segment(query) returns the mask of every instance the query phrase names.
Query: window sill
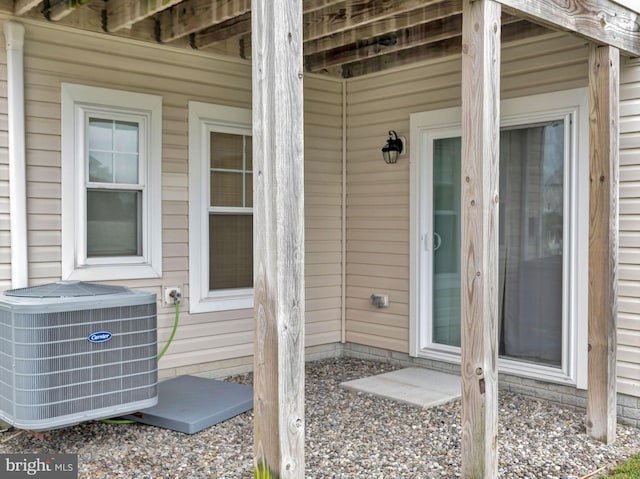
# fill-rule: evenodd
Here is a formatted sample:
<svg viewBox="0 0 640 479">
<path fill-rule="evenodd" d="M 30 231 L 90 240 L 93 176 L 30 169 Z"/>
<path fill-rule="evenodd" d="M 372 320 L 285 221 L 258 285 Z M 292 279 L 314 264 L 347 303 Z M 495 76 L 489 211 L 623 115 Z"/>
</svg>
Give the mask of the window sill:
<svg viewBox="0 0 640 479">
<path fill-rule="evenodd" d="M 245 309 L 252 309 L 254 301 L 253 289 L 246 289 L 242 290 L 237 290 L 221 293 L 213 294 L 203 298 L 190 298 L 189 309 L 189 313 L 201 313 L 221 311 Z"/>
<path fill-rule="evenodd" d="M 99 281 L 116 280 L 125 280 L 138 279 L 157 278 L 161 278 L 161 273 L 148 264 L 138 264 L 116 265 L 94 265 L 78 267 L 71 271 L 63 274 L 63 280 Z"/>
</svg>

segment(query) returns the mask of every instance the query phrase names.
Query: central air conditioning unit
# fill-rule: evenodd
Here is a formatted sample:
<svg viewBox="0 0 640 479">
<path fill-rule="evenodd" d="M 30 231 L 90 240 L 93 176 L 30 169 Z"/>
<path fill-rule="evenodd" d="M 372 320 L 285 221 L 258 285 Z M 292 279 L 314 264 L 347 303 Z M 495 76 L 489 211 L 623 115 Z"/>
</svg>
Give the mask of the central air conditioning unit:
<svg viewBox="0 0 640 479">
<path fill-rule="evenodd" d="M 0 295 L 0 419 L 18 428 L 43 431 L 75 424 L 88 420 L 101 419 L 128 414 L 156 405 L 158 400 L 157 359 L 157 309 L 155 293 L 134 291 L 125 287 L 73 281 L 65 281 L 46 285 L 10 290 Z"/>
</svg>

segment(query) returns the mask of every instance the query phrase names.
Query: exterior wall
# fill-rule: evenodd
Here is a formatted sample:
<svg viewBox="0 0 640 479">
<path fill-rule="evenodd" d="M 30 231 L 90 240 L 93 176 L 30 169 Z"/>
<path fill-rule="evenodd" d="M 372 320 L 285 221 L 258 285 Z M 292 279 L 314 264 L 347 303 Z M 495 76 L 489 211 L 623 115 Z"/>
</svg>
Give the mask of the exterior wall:
<svg viewBox="0 0 640 479">
<path fill-rule="evenodd" d="M 25 22 L 25 80 L 29 262 L 29 278 L 32 285 L 59 281 L 61 276 L 61 104 L 61 82 L 68 82 L 159 95 L 163 97 L 162 194 L 163 276 L 157 279 L 113 281 L 134 288 L 155 292 L 160 299 L 163 285 L 181 287 L 184 299 L 176 338 L 160 363 L 161 375 L 180 374 L 189 368 L 201 371 L 216 367 L 232 367 L 250 362 L 253 351 L 253 309 L 188 315 L 188 104 L 190 100 L 251 108 L 251 72 L 250 63 L 193 51 L 186 51 L 83 32 L 40 23 Z M 305 82 L 306 178 L 306 286 L 307 308 L 306 345 L 312 346 L 339 341 L 341 330 L 341 210 L 342 184 L 342 81 L 310 76 Z M 0 284 L 5 289 L 10 287 L 6 128 L 6 57 L 3 47 L 0 54 L 2 86 L 0 93 Z M 158 301 L 159 346 L 168 339 L 174 320 L 174 309 Z"/>
<path fill-rule="evenodd" d="M 460 56 L 417 67 L 351 80 L 347 84 L 347 143 L 348 153 L 347 188 L 347 255 L 346 340 L 353 343 L 405 353 L 409 351 L 409 187 L 409 157 L 405 153 L 396 165 L 384 165 L 379 150 L 391 128 L 408 139 L 410 113 L 460 105 Z M 640 83 L 640 61 L 622 61 L 621 83 L 620 194 L 620 264 L 618 336 L 618 393 L 632 398 L 620 400 L 625 404 L 633 403 L 640 394 L 640 243 Z M 509 98 L 587 86 L 588 50 L 583 40 L 567 35 L 554 33 L 543 40 L 531 40 L 502 48 L 502 98 Z M 375 292 L 389 294 L 390 307 L 382 310 L 370 305 L 369 296 Z M 510 381 L 515 390 L 523 386 Z"/>
<path fill-rule="evenodd" d="M 10 205 L 9 200 L 9 156 L 8 147 L 7 84 L 6 80 L 7 76 L 7 58 L 5 48 L 0 48 L 0 289 L 5 290 L 11 288 L 11 263 L 9 209 Z"/>
<path fill-rule="evenodd" d="M 145 44 L 39 24 L 28 23 L 25 38 L 29 268 L 31 285 L 60 280 L 61 175 L 60 170 L 60 83 L 69 82 L 163 95 L 163 278 L 128 281 L 125 285 L 161 294 L 163 285 L 180 285 L 188 303 L 188 251 L 187 102 L 193 100 L 250 108 L 251 96 L 250 66 L 243 62 Z M 409 165 L 406 153 L 396 165 L 385 165 L 379 152 L 390 128 L 408 137 L 410 113 L 460 105 L 460 57 L 454 57 L 406 69 L 347 81 L 347 261 L 346 340 L 367 347 L 382 348 L 403 354 L 409 350 L 409 187 Z M 342 81 L 308 75 L 305 82 L 306 331 L 306 345 L 314 355 L 340 354 L 342 349 L 335 345 L 341 338 Z M 640 62 L 624 62 L 621 81 L 620 253 L 618 387 L 622 395 L 640 396 L 640 247 L 637 200 L 640 177 Z M 193 315 L 181 312 L 181 325 L 175 340 L 161 364 L 163 376 L 194 372 L 202 374 L 214 369 L 231 371 L 251 369 L 253 330 L 252 309 Z M 502 96 L 508 98 L 587 85 L 587 50 L 583 41 L 570 35 L 553 34 L 543 40 L 525 41 L 502 49 Z M 6 58 L 4 48 L 0 48 L 0 289 L 10 288 L 10 260 L 7 135 Z M 159 303 L 160 345 L 168 338 L 173 320 L 173 309 Z M 390 308 L 381 310 L 370 305 L 371 293 L 389 293 Z"/>
<path fill-rule="evenodd" d="M 618 301 L 618 392 L 640 397 L 640 173 L 640 61 L 636 60 L 621 61 L 620 110 L 620 183 L 619 187 L 620 201 L 620 210 L 619 225 L 620 233 Z"/>
<path fill-rule="evenodd" d="M 305 77 L 304 101 L 305 111 L 305 240 L 306 322 L 306 347 L 340 341 L 342 325 L 342 152 L 342 95 L 343 83 L 332 80 Z"/>
<path fill-rule="evenodd" d="M 347 82 L 347 138 L 348 158 L 347 181 L 347 254 L 346 341 L 407 353 L 409 348 L 409 156 L 405 152 L 395 165 L 386 165 L 382 160 L 380 151 L 389 130 L 396 130 L 398 135 L 407 137 L 406 151 L 409 152 L 409 118 L 411 113 L 460 106 L 461 76 L 460 55 L 393 72 L 353 79 Z M 502 53 L 501 92 L 503 99 L 586 86 L 588 53 L 583 40 L 562 33 L 553 35 L 504 46 Z M 374 292 L 389 294 L 390 308 L 381 309 L 371 306 L 369 297 Z"/>
</svg>

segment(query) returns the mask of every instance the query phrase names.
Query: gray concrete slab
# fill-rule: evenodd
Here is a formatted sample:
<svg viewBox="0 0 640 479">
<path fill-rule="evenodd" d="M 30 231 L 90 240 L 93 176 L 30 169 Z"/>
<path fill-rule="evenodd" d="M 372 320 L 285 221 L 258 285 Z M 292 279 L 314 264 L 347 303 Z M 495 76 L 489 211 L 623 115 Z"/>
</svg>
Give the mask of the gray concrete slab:
<svg viewBox="0 0 640 479">
<path fill-rule="evenodd" d="M 253 407 L 253 387 L 248 385 L 192 376 L 180 376 L 161 382 L 159 385 L 157 405 L 126 417 L 142 423 L 192 434 L 249 410 Z"/>
<path fill-rule="evenodd" d="M 423 368 L 411 367 L 365 378 L 344 382 L 340 386 L 349 389 L 363 392 L 415 405 L 426 408 L 446 403 L 461 397 L 461 381 L 459 376 Z"/>
</svg>

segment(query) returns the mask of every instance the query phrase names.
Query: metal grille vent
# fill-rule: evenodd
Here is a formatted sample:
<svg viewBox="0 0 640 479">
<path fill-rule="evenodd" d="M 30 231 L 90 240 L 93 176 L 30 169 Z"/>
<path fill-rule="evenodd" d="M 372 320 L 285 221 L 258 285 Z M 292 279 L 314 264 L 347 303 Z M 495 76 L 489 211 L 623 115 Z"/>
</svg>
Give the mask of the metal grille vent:
<svg viewBox="0 0 640 479">
<path fill-rule="evenodd" d="M 60 281 L 60 282 L 30 287 L 21 288 L 5 291 L 4 294 L 8 296 L 34 298 L 52 298 L 96 296 L 127 293 L 131 290 L 122 286 L 108 285 L 78 281 Z"/>
</svg>

